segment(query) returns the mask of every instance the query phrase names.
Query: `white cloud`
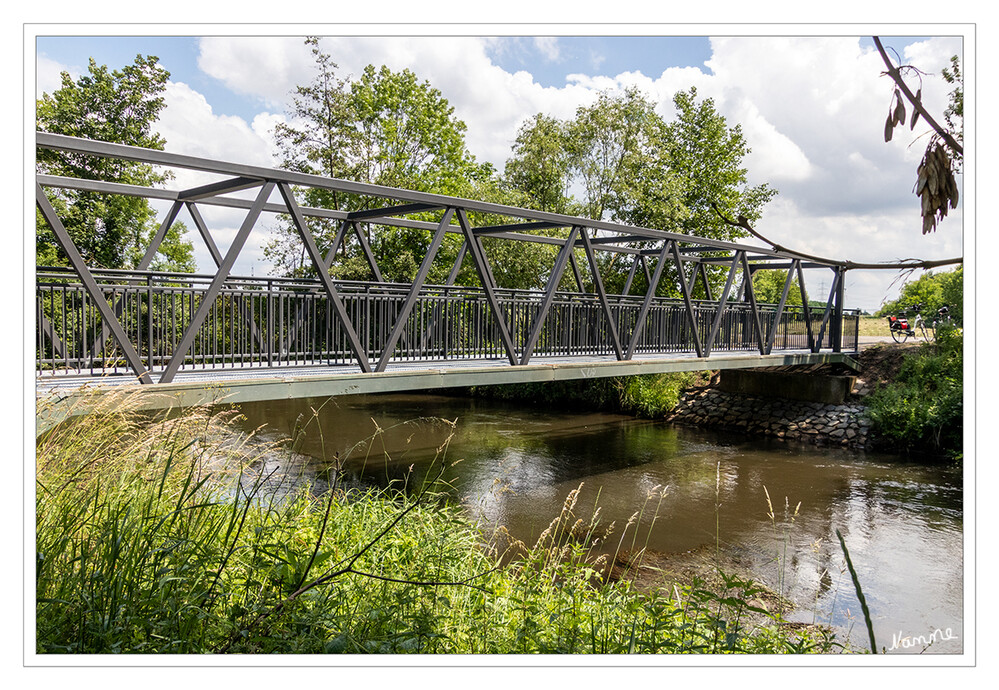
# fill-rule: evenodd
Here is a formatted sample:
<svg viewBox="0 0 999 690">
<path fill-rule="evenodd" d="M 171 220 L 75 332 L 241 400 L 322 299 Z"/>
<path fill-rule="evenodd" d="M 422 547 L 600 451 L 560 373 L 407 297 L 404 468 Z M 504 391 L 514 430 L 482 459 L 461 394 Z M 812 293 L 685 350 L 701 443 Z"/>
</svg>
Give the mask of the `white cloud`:
<svg viewBox="0 0 999 690">
<path fill-rule="evenodd" d="M 301 38 L 251 36 L 247 37 L 215 37 L 203 38 L 199 43 L 198 67 L 207 74 L 221 81 L 234 92 L 258 98 L 272 108 L 281 108 L 287 100 L 294 85 L 308 82 L 311 78 L 312 61 L 310 51 Z"/>
<path fill-rule="evenodd" d="M 557 37 L 534 37 L 533 42 L 535 47 L 544 57 L 550 61 L 555 62 L 560 59 L 560 49 Z"/>
<path fill-rule="evenodd" d="M 165 106 L 157 128 L 167 141 L 166 150 L 176 153 L 264 167 L 275 167 L 273 138 L 269 132 L 281 117 L 267 112 L 258 114 L 251 124 L 239 117 L 216 114 L 204 96 L 183 83 L 170 82 L 165 91 Z M 200 210 L 220 250 L 224 254 L 245 216 L 245 211 L 201 205 Z M 270 235 L 268 224 L 272 218 L 263 214 L 249 237 L 234 270 L 236 274 L 266 273 L 262 250 Z M 195 257 L 200 269 L 210 271 L 215 267 L 210 254 L 185 211 L 181 217 L 190 231 L 188 237 L 195 246 Z M 217 180 L 219 176 L 179 169 L 170 186 L 179 189 L 189 188 Z M 238 195 L 247 198 L 255 196 L 257 190 L 249 190 Z"/>
<path fill-rule="evenodd" d="M 75 81 L 80 75 L 79 68 L 73 68 L 67 67 L 43 55 L 39 55 L 36 60 L 36 97 L 40 98 L 45 93 L 52 93 L 61 87 L 61 73 L 66 70 Z"/>
</svg>

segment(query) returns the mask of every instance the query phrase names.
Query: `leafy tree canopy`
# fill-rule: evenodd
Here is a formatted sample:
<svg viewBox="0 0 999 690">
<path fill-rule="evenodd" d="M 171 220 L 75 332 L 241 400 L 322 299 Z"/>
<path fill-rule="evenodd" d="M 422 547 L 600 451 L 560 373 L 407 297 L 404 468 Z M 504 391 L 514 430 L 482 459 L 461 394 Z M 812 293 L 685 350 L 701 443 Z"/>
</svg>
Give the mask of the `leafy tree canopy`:
<svg viewBox="0 0 999 690">
<path fill-rule="evenodd" d="M 755 297 L 758 303 L 779 304 L 786 282 L 787 270 L 763 269 L 753 272 L 753 288 Z M 790 286 L 785 304 L 798 306 L 802 305 L 800 288 L 796 276 Z"/>
<path fill-rule="evenodd" d="M 488 189 L 493 172 L 490 165 L 477 163 L 464 144 L 465 126 L 439 91 L 408 70 L 398 72 L 369 65 L 355 82 L 336 77 L 337 64 L 320 47 L 317 38 L 308 38 L 316 64 L 316 74 L 310 84 L 296 88 L 288 121 L 274 129 L 285 167 L 315 174 L 454 196 L 469 196 L 474 189 Z M 415 273 L 431 240 L 429 231 L 380 227 L 365 231 L 382 275 L 388 281 L 408 281 Z M 281 275 L 315 276 L 315 269 L 308 263 L 296 230 L 285 222 L 264 251 Z M 374 208 L 386 205 L 385 199 L 342 194 L 325 190 L 309 189 L 304 191 L 304 204 L 346 210 Z M 337 277 L 347 279 L 370 279 L 373 275 L 354 239 L 343 244 L 343 256 L 338 256 L 331 271 Z M 429 280 L 443 282 L 458 252 L 460 238 L 449 235 Z M 310 219 L 310 226 L 320 247 L 330 245 L 338 228 L 336 222 Z M 439 220 L 439 212 L 413 216 L 432 221 Z"/>
<path fill-rule="evenodd" d="M 36 128 L 45 132 L 162 150 L 166 141 L 153 129 L 164 104 L 163 93 L 170 74 L 159 65 L 156 57 L 138 55 L 133 64 L 116 71 L 90 60 L 87 74 L 74 81 L 67 71 L 61 74 L 61 87 L 51 94 L 46 93 L 36 102 Z M 138 263 L 157 228 L 155 213 L 146 199 L 68 190 L 49 190 L 53 205 L 88 264 L 107 268 L 130 268 Z M 36 166 L 40 173 L 149 186 L 163 183 L 169 177 L 147 164 L 40 149 Z M 178 222 L 169 232 L 152 267 L 158 270 L 194 271 L 193 247 L 183 239 L 184 227 Z M 39 265 L 65 265 L 67 261 L 47 224 L 39 216 L 36 226 L 36 260 Z"/>
<path fill-rule="evenodd" d="M 507 183 L 524 196 L 528 207 L 717 239 L 735 239 L 746 233 L 724 222 L 712 208 L 713 204 L 729 217 L 744 216 L 751 222 L 761 217 L 763 207 L 777 192 L 768 185 L 748 186 L 748 172 L 741 162 L 750 151 L 739 126 L 730 127 L 711 99 L 698 100 L 696 89 L 678 92 L 672 99 L 678 115 L 669 122 L 655 111 L 655 103 L 634 88 L 617 95 L 602 93 L 594 104 L 577 109 L 575 116 L 565 122 L 540 113 L 522 125 L 505 170 Z M 621 255 L 601 253 L 603 276 L 609 290 L 621 290 L 631 263 Z M 668 264 L 657 292 L 662 295 L 678 295 L 676 271 Z M 644 271 L 639 271 L 633 284 L 635 292 L 648 289 Z M 708 271 L 712 283 L 724 281 L 724 269 L 713 268 Z M 580 200 L 572 196 L 572 190 L 581 193 Z"/>
</svg>

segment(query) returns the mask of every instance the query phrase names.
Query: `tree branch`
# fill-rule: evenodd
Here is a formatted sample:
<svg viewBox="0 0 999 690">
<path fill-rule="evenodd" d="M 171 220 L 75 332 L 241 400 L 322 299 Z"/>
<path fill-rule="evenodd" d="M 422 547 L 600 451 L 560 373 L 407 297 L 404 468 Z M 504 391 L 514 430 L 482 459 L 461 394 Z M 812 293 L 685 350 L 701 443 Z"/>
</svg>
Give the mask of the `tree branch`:
<svg viewBox="0 0 999 690">
<path fill-rule="evenodd" d="M 963 155 L 963 147 L 955 140 L 953 136 L 938 124 L 915 97 L 902 78 L 899 69 L 893 66 L 878 37 L 874 35 L 873 40 L 881 56 L 887 67 L 887 73 L 921 116 L 947 144 L 953 150 Z"/>
<path fill-rule="evenodd" d="M 874 269 L 900 270 L 909 269 L 927 269 L 947 265 L 963 263 L 963 257 L 938 260 L 929 260 L 909 259 L 895 262 L 873 263 L 859 263 L 846 260 L 837 260 L 799 252 L 780 245 L 765 237 L 752 228 L 746 218 L 740 215 L 736 222 L 728 218 L 718 209 L 716 204 L 712 202 L 712 207 L 722 220 L 730 226 L 742 228 L 758 239 L 770 245 L 774 250 L 793 255 L 798 258 L 841 266 L 846 270 L 859 269 L 869 270 Z"/>
</svg>

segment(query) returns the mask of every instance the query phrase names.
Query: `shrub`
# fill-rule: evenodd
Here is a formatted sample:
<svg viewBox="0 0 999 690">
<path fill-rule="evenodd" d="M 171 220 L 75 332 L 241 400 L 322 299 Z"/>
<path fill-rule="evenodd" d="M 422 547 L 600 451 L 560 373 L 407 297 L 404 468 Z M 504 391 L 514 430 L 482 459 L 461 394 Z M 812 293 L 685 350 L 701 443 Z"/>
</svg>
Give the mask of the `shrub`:
<svg viewBox="0 0 999 690">
<path fill-rule="evenodd" d="M 697 372 L 647 374 L 634 376 L 475 387 L 468 391 L 474 396 L 493 399 L 530 403 L 536 405 L 582 408 L 629 414 L 649 418 L 664 416 L 678 404 L 680 395 L 684 389 L 693 385 L 704 375 Z"/>
<path fill-rule="evenodd" d="M 879 447 L 904 453 L 935 455 L 956 459 L 962 455 L 963 433 L 963 335 L 959 329 L 939 330 L 936 344 L 923 344 L 915 354 L 906 359 L 894 382 L 880 387 L 868 398 L 868 414 L 872 423 L 872 432 Z"/>
</svg>

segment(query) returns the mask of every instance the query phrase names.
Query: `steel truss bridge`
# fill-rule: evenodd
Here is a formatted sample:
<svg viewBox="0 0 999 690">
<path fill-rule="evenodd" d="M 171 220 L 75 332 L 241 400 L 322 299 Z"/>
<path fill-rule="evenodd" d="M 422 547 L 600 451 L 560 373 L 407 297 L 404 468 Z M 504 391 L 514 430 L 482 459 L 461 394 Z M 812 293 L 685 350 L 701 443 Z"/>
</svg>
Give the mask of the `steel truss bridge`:
<svg viewBox="0 0 999 690">
<path fill-rule="evenodd" d="M 76 389 L 85 383 L 146 385 L 164 394 L 165 404 L 195 404 L 224 389 L 234 400 L 252 400 L 621 375 L 652 372 L 835 362 L 848 364 L 857 347 L 858 313 L 843 309 L 845 264 L 816 262 L 791 253 L 747 245 L 434 194 L 411 191 L 38 132 L 36 146 L 74 156 L 93 156 L 198 172 L 211 179 L 198 187 L 176 190 L 37 174 L 36 206 L 69 260 L 69 268 L 37 268 L 35 301 L 37 390 Z M 106 270 L 88 266 L 51 202 L 62 190 L 139 197 L 170 205 L 135 270 Z M 311 280 L 233 276 L 232 271 L 249 235 L 265 213 L 289 218 L 318 277 Z M 555 246 L 544 289 L 508 289 L 498 285 L 483 239 Z M 426 231 L 427 249 L 410 283 L 384 280 L 367 235 L 387 226 Z M 188 214 L 217 266 L 208 274 L 165 273 L 149 270 L 159 247 L 182 211 Z M 223 254 L 200 211 L 209 206 L 246 211 L 241 226 Z M 354 211 L 302 206 L 296 193 L 309 187 L 364 199 L 371 208 Z M 331 267 L 349 242 L 360 249 L 371 271 L 371 281 L 342 281 L 330 277 Z M 786 304 L 796 278 L 803 304 L 808 304 L 804 278 L 819 269 L 830 286 L 824 308 L 803 308 Z M 786 278 L 778 304 L 758 303 L 749 277 L 759 269 L 781 270 Z M 630 268 L 621 294 L 608 294 L 601 271 L 600 253 L 618 254 Z M 444 285 L 427 282 L 448 233 L 461 237 L 461 244 Z M 309 220 L 335 222 L 336 234 L 330 245 L 319 247 Z M 478 286 L 455 285 L 460 269 L 471 262 Z M 713 294 L 709 270 L 726 276 L 720 293 Z M 673 298 L 656 296 L 658 286 L 671 280 Z M 469 216 L 502 220 L 473 226 Z"/>
</svg>

